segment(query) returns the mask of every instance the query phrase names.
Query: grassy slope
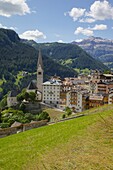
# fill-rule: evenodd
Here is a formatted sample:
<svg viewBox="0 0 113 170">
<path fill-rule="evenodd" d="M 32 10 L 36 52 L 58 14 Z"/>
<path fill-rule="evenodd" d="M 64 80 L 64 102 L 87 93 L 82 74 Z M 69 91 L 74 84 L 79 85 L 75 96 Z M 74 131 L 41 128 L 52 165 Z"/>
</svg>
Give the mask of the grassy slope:
<svg viewBox="0 0 113 170">
<path fill-rule="evenodd" d="M 113 169 L 113 120 L 113 106 L 104 106 L 104 107 L 88 111 L 90 115 L 86 116 L 76 119 L 56 124 L 35 129 L 0 139 L 0 169 L 7 170 L 19 170 L 23 169 L 28 170 L 28 169 L 39 170 L 69 170 L 88 170 L 92 169 L 101 170 Z"/>
<path fill-rule="evenodd" d="M 48 108 L 50 109 L 43 110 L 46 111 L 48 113 L 51 119 L 51 122 L 61 120 L 62 119 L 62 115 L 66 112 L 62 111 L 57 110 L 59 109 L 54 109 Z"/>
</svg>

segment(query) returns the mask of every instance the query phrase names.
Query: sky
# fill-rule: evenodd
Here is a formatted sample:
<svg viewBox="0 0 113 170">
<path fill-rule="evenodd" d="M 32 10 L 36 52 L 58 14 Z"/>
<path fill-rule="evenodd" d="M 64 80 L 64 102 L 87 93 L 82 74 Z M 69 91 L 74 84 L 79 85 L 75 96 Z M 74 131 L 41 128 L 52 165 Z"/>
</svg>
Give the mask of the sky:
<svg viewBox="0 0 113 170">
<path fill-rule="evenodd" d="M 0 0 L 0 28 L 6 28 L 15 30 L 18 34 L 20 38 L 31 40 L 34 40 L 41 43 L 46 42 L 59 42 L 64 43 L 62 42 L 68 43 L 74 41 L 80 41 L 87 38 L 92 36 L 105 38 L 109 39 L 113 39 L 113 0 Z"/>
</svg>

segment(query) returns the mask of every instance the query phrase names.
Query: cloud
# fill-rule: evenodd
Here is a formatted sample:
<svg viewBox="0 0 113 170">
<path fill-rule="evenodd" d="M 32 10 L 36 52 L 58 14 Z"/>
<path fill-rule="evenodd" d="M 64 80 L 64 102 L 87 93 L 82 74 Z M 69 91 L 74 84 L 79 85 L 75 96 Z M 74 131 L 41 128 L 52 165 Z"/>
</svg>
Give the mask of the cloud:
<svg viewBox="0 0 113 170">
<path fill-rule="evenodd" d="M 113 8 L 107 0 L 103 0 L 105 1 L 95 1 L 92 5 L 91 4 L 90 11 L 86 13 L 86 16 L 89 16 L 96 20 L 102 20 L 109 19 L 113 19 Z"/>
<path fill-rule="evenodd" d="M 82 34 L 88 36 L 93 36 L 94 32 L 94 31 L 99 30 L 106 30 L 107 29 L 107 25 L 102 24 L 98 25 L 96 24 L 95 26 L 91 28 L 91 27 L 86 28 L 80 27 L 77 28 L 74 33 L 75 35 Z"/>
<path fill-rule="evenodd" d="M 76 39 L 75 42 L 82 42 L 84 40 L 82 39 Z"/>
<path fill-rule="evenodd" d="M 8 29 L 17 30 L 17 28 L 15 27 L 9 27 L 5 26 L 0 23 L 0 28 Z"/>
<path fill-rule="evenodd" d="M 78 8 L 72 8 L 71 11 L 68 12 L 69 16 L 73 18 L 74 22 L 75 21 L 79 18 L 84 15 L 86 9 Z M 66 15 L 66 14 L 67 13 L 63 14 Z"/>
<path fill-rule="evenodd" d="M 69 15 L 69 16 L 73 18 L 74 22 L 75 21 L 79 19 L 79 22 L 83 23 L 87 22 L 85 23 L 92 23 L 98 20 L 104 20 L 109 19 L 113 20 L 113 7 L 108 0 L 97 0 L 90 6 L 90 10 L 88 11 L 85 10 L 87 9 L 79 8 L 75 8 L 77 7 L 70 9 L 72 10 L 66 13 L 64 13 L 65 17 L 68 13 Z"/>
<path fill-rule="evenodd" d="M 93 31 L 88 28 L 83 29 L 85 28 L 82 27 L 79 27 L 75 30 L 74 34 L 76 35 L 81 34 L 88 36 L 93 36 Z"/>
<path fill-rule="evenodd" d="M 85 22 L 90 23 L 91 23 L 95 22 L 95 19 L 91 18 L 83 18 L 78 21 L 83 23 Z"/>
<path fill-rule="evenodd" d="M 20 38 L 24 39 L 33 40 L 35 41 L 40 38 L 45 39 L 46 39 L 46 36 L 42 33 L 44 32 L 40 32 L 40 31 L 36 29 L 37 30 L 29 30 L 19 35 L 20 37 Z"/>
<path fill-rule="evenodd" d="M 92 28 L 90 29 L 93 30 L 106 30 L 107 29 L 107 25 L 102 24 L 98 25 L 97 24 Z"/>
<path fill-rule="evenodd" d="M 26 2 L 26 0 L 0 0 L 0 14 L 1 16 L 10 17 L 13 15 L 25 15 L 26 13 L 30 13 L 31 12 L 29 7 L 28 6 Z"/>
<path fill-rule="evenodd" d="M 58 40 L 58 43 L 64 43 L 64 41 L 62 40 Z"/>
</svg>

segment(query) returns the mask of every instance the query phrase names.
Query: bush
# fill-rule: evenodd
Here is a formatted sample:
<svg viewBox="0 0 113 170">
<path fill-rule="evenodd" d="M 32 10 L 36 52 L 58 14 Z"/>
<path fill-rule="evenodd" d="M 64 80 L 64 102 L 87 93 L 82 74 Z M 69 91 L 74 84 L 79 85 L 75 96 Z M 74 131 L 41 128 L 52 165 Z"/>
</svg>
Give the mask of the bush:
<svg viewBox="0 0 113 170">
<path fill-rule="evenodd" d="M 35 120 L 35 118 L 36 116 L 30 113 L 26 113 L 25 115 L 25 119 L 26 119 L 30 120 L 28 121 Z"/>
<path fill-rule="evenodd" d="M 10 127 L 15 121 L 15 119 L 11 118 L 7 121 L 9 125 Z"/>
<path fill-rule="evenodd" d="M 0 126 L 2 128 L 8 128 L 9 127 L 9 123 L 1 123 Z"/>
<path fill-rule="evenodd" d="M 36 98 L 36 94 L 34 92 L 30 92 L 29 95 L 30 100 L 33 102 L 34 102 Z"/>
<path fill-rule="evenodd" d="M 66 116 L 64 113 L 62 116 L 63 119 L 67 117 Z"/>
<path fill-rule="evenodd" d="M 69 116 L 73 113 L 72 112 L 71 109 L 68 107 L 67 108 L 66 106 L 65 111 L 68 117 Z"/>
<path fill-rule="evenodd" d="M 19 107 L 19 109 L 23 111 L 24 113 L 26 108 L 26 107 L 24 103 L 21 103 Z"/>
<path fill-rule="evenodd" d="M 46 118 L 49 122 L 50 120 L 50 118 L 48 113 L 46 112 L 42 112 L 40 115 L 39 113 L 38 120 L 46 120 Z"/>
<path fill-rule="evenodd" d="M 1 109 L 5 108 L 6 105 L 7 107 L 7 95 L 3 96 L 5 97 L 0 101 L 0 107 Z"/>
</svg>

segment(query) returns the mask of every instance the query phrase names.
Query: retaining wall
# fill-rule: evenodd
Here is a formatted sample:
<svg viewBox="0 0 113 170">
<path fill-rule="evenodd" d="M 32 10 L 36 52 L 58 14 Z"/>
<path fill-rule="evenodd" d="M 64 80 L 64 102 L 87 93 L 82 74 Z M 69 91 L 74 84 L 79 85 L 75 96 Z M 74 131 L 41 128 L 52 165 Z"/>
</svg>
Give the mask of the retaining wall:
<svg viewBox="0 0 113 170">
<path fill-rule="evenodd" d="M 17 127 L 13 127 L 0 129 L 0 138 L 10 135 L 14 134 L 28 130 L 35 128 L 41 127 L 42 126 L 47 125 L 47 120 L 44 120 L 40 121 L 31 123 L 23 124 Z"/>
</svg>

